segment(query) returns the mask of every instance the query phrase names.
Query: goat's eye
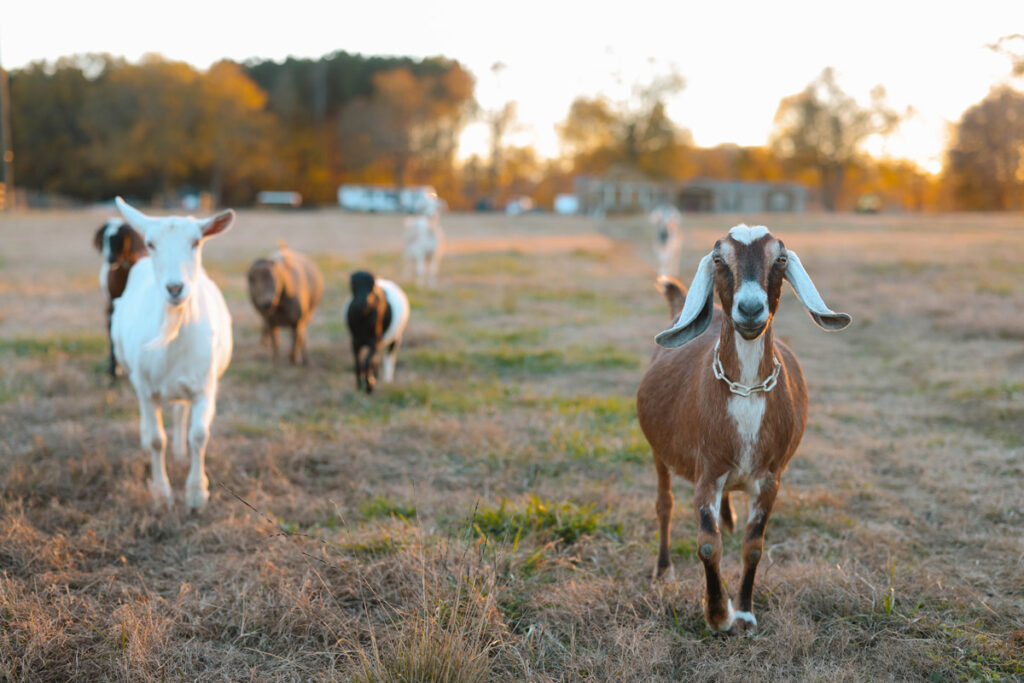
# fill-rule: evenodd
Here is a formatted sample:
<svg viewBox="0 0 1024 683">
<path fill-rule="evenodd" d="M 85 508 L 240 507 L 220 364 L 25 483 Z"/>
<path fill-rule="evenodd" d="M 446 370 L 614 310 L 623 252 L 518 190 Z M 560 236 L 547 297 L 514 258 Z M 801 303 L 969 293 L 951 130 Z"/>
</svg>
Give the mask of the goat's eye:
<svg viewBox="0 0 1024 683">
<path fill-rule="evenodd" d="M 780 265 L 785 265 L 787 262 L 788 258 L 786 255 L 782 255 L 778 257 L 776 262 Z"/>
<path fill-rule="evenodd" d="M 722 263 L 722 259 L 720 255 L 714 253 L 713 258 L 713 262 L 717 265 Z"/>
<path fill-rule="evenodd" d="M 155 246 L 153 242 L 147 240 L 146 245 L 146 246 L 148 250 L 153 251 L 155 250 Z"/>
<path fill-rule="evenodd" d="M 195 240 L 192 244 L 192 248 L 195 249 L 199 246 L 200 242 L 199 240 Z"/>
</svg>

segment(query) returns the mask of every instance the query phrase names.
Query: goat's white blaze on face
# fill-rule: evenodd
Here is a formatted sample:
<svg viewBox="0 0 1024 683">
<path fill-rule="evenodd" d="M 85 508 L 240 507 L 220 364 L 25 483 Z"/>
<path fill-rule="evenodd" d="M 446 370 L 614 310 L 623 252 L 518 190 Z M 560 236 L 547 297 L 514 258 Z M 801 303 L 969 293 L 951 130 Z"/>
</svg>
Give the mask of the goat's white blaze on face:
<svg viewBox="0 0 1024 683">
<path fill-rule="evenodd" d="M 730 229 L 729 236 L 736 241 L 742 244 L 749 245 L 762 237 L 770 234 L 770 231 L 764 226 L 755 226 L 749 227 L 744 224 L 740 224 Z"/>
<path fill-rule="evenodd" d="M 764 226 L 753 226 L 739 225 L 731 229 L 726 237 L 717 244 L 715 252 L 720 267 L 726 267 L 729 272 L 728 278 L 720 284 L 728 290 L 722 298 L 734 326 L 744 339 L 754 340 L 768 327 L 778 302 L 777 293 L 785 267 L 778 263 L 778 259 L 786 254 L 784 247 Z"/>
</svg>

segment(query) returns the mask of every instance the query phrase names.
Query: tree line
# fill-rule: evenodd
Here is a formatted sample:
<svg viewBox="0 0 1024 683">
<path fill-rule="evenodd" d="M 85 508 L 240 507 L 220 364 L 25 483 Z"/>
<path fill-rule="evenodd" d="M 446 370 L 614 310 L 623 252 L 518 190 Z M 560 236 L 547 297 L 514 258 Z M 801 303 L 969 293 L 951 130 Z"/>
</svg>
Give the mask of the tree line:
<svg viewBox="0 0 1024 683">
<path fill-rule="evenodd" d="M 15 178 L 19 186 L 85 201 L 105 200 L 116 194 L 170 202 L 183 192 L 209 192 L 217 204 L 246 205 L 263 189 L 295 190 L 311 203 L 333 203 L 339 183 L 433 184 L 453 208 L 501 204 L 514 196 L 529 195 L 541 206 L 550 206 L 556 193 L 571 192 L 574 175 L 631 173 L 654 179 L 712 178 L 757 181 L 797 181 L 810 186 L 825 210 L 851 209 L 864 194 L 881 195 L 884 204 L 912 210 L 959 209 L 1020 209 L 1024 203 L 1024 94 L 1006 85 L 995 88 L 953 126 L 942 173 L 930 175 L 909 161 L 872 159 L 861 151 L 866 138 L 890 133 L 910 113 L 891 110 L 879 86 L 866 106 L 840 89 L 831 68 L 779 104 L 769 145 L 697 148 L 689 131 L 676 125 L 667 114 L 666 101 L 686 84 L 673 73 L 636 86 L 630 99 L 616 102 L 600 97 L 578 97 L 558 127 L 563 153 L 558 159 L 541 159 L 532 148 L 506 145 L 504 138 L 515 122 L 515 103 L 482 114 L 474 99 L 475 77 L 457 61 L 445 58 L 378 57 L 336 52 L 321 58 L 217 63 L 205 70 L 153 55 L 134 63 L 106 54 L 78 55 L 11 71 L 10 86 Z M 483 114 L 493 136 L 489 156 L 457 160 L 458 137 L 466 124 Z"/>
</svg>

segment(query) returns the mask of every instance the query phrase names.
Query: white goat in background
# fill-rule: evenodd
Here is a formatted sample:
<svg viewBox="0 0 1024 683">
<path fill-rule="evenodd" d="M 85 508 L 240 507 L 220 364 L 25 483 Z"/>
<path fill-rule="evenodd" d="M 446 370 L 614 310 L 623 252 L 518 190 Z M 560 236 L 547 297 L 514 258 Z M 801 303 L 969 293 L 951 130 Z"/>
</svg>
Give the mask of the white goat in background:
<svg viewBox="0 0 1024 683">
<path fill-rule="evenodd" d="M 171 505 L 172 497 L 164 460 L 165 436 L 161 412 L 163 403 L 174 403 L 175 454 L 184 455 L 186 444 L 191 461 L 185 492 L 185 505 L 193 510 L 203 507 L 210 496 L 204 461 L 215 409 L 218 380 L 228 366 L 232 351 L 231 317 L 222 294 L 202 267 L 202 246 L 207 239 L 230 228 L 236 215 L 230 209 L 209 218 L 145 216 L 118 197 L 115 203 L 126 221 L 144 236 L 149 255 L 132 267 L 125 291 L 115 303 L 111 331 L 115 354 L 134 386 L 139 400 L 141 444 L 152 457 L 152 479 L 149 487 L 156 500 Z"/>
<path fill-rule="evenodd" d="M 653 242 L 654 252 L 658 265 L 658 276 L 667 275 L 675 276 L 678 271 L 683 241 L 682 226 L 682 215 L 675 207 L 665 204 L 655 208 L 649 215 L 649 221 L 653 228 Z"/>
<path fill-rule="evenodd" d="M 444 233 L 440 223 L 440 208 L 438 202 L 430 202 L 424 213 L 408 218 L 405 223 L 404 250 L 406 276 L 409 274 L 410 266 L 414 267 L 417 286 L 436 286 L 438 273 L 444 250 Z"/>
</svg>

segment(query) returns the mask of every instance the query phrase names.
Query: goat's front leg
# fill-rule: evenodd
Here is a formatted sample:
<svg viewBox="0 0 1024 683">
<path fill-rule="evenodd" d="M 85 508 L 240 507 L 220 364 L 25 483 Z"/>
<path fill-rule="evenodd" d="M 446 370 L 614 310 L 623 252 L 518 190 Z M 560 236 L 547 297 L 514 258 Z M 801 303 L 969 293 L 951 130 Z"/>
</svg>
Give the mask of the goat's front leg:
<svg viewBox="0 0 1024 683">
<path fill-rule="evenodd" d="M 108 310 L 107 318 L 108 322 L 109 363 L 108 372 L 112 383 L 117 378 L 117 365 L 111 331 L 112 323 L 112 308 Z"/>
<path fill-rule="evenodd" d="M 371 344 L 368 349 L 364 362 L 364 369 L 365 389 L 367 394 L 372 393 L 375 387 L 378 362 L 378 348 L 377 344 Z"/>
<path fill-rule="evenodd" d="M 655 579 L 670 579 L 674 577 L 674 572 L 671 562 L 669 549 L 670 545 L 671 519 L 674 499 L 671 489 L 671 473 L 665 464 L 655 456 L 655 465 L 658 477 L 658 485 L 656 503 L 656 510 L 659 527 L 659 549 L 655 575 Z"/>
<path fill-rule="evenodd" d="M 420 287 L 424 287 L 426 283 L 426 257 L 420 250 L 416 255 L 415 260 L 416 284 Z"/>
<path fill-rule="evenodd" d="M 436 289 L 441 258 L 441 254 L 439 250 L 432 253 L 430 258 L 428 276 L 429 285 Z"/>
<path fill-rule="evenodd" d="M 308 347 L 308 327 L 310 319 L 308 317 L 299 321 L 295 329 L 296 341 L 298 352 L 301 356 L 301 362 L 303 366 L 309 366 Z"/>
<path fill-rule="evenodd" d="M 149 487 L 155 501 L 170 506 L 172 502 L 172 496 L 166 469 L 164 454 L 166 437 L 162 421 L 162 412 L 160 406 L 149 397 L 139 395 L 140 419 L 140 436 L 143 449 L 149 452 L 151 456 L 151 479 Z"/>
<path fill-rule="evenodd" d="M 190 416 L 190 424 L 188 432 L 188 443 L 191 463 L 186 483 L 185 502 L 187 507 L 194 511 L 205 506 L 209 498 L 209 484 L 205 469 L 205 451 L 208 443 L 211 423 L 215 413 L 216 385 L 192 402 Z"/>
<path fill-rule="evenodd" d="M 278 328 L 267 322 L 268 332 L 272 350 L 272 356 L 275 366 L 279 360 L 278 337 Z"/>
<path fill-rule="evenodd" d="M 723 633 L 729 631 L 733 622 L 733 610 L 727 587 L 720 571 L 722 548 L 721 534 L 718 525 L 721 500 L 725 477 L 712 478 L 706 474 L 699 479 L 695 489 L 694 502 L 698 525 L 698 555 L 704 565 L 706 580 L 706 591 L 703 603 L 705 620 L 712 633 Z"/>
<path fill-rule="evenodd" d="M 356 382 L 356 388 L 357 392 L 363 389 L 363 368 L 360 357 L 360 344 L 353 339 L 352 347 L 354 360 L 354 367 Z"/>
<path fill-rule="evenodd" d="M 294 327 L 292 327 L 292 342 L 289 357 L 290 363 L 293 365 L 297 365 L 299 360 L 299 353 L 301 338 L 298 324 Z"/>
<path fill-rule="evenodd" d="M 763 544 L 766 525 L 774 504 L 779 484 L 778 480 L 771 475 L 759 481 L 759 490 L 751 500 L 749 517 L 741 550 L 744 565 L 742 582 L 739 597 L 739 610 L 735 614 L 735 628 L 738 632 L 753 633 L 758 625 L 752 609 L 752 596 L 756 570 L 763 551 Z"/>
</svg>

